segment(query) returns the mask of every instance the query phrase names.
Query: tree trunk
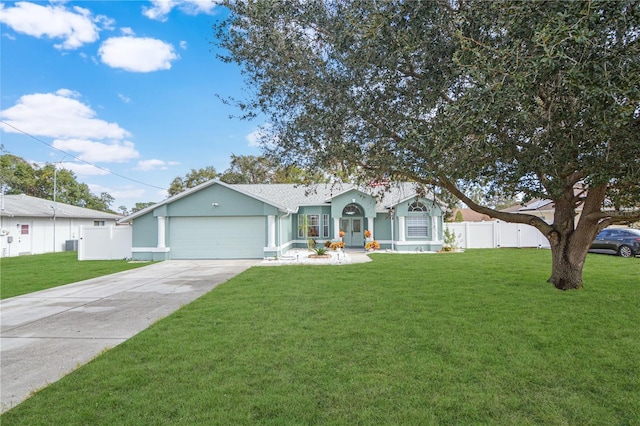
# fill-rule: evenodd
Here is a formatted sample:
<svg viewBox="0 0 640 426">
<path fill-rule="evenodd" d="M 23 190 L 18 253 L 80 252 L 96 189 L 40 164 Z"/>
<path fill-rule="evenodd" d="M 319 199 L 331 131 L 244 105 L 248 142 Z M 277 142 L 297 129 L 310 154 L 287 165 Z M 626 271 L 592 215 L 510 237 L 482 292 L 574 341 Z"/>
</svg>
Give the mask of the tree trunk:
<svg viewBox="0 0 640 426">
<path fill-rule="evenodd" d="M 572 186 L 566 185 L 564 196 L 555 200 L 553 231 L 547 235 L 550 243 L 552 254 L 552 274 L 548 281 L 558 289 L 563 290 L 579 289 L 583 288 L 582 273 L 589 248 L 598 230 L 595 219 L 589 219 L 589 214 L 594 209 L 599 211 L 600 199 L 604 197 L 604 192 L 596 194 L 591 194 L 591 199 L 583 203 L 583 212 L 577 227 L 575 225 L 576 212 Z"/>
<path fill-rule="evenodd" d="M 582 274 L 586 254 L 580 254 L 584 250 L 580 250 L 576 247 L 572 248 L 570 244 L 551 244 L 552 260 L 552 274 L 548 281 L 554 285 L 557 289 L 563 290 L 580 289 L 583 287 Z"/>
</svg>

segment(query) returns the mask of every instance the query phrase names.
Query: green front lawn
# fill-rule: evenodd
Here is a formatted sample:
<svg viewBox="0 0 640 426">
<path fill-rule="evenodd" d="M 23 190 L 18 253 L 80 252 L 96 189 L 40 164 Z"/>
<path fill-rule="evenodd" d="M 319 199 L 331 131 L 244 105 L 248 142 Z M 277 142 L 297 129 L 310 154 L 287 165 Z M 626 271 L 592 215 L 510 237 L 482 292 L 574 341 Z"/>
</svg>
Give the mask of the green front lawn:
<svg viewBox="0 0 640 426">
<path fill-rule="evenodd" d="M 76 252 L 62 252 L 46 254 L 0 258 L 0 298 L 3 299 L 75 282 L 110 274 L 143 266 L 146 263 L 130 263 L 124 260 L 96 261 L 78 261 Z"/>
<path fill-rule="evenodd" d="M 640 410 L 640 261 L 590 254 L 585 269 L 585 289 L 561 293 L 545 282 L 549 274 L 550 251 L 508 249 L 432 255 L 374 255 L 373 263 L 342 266 L 289 266 L 252 268 L 45 389 L 1 417 L 1 425 L 68 424 L 155 424 L 248 424 L 297 425 L 308 424 L 416 424 L 566 425 L 639 424 Z"/>
</svg>

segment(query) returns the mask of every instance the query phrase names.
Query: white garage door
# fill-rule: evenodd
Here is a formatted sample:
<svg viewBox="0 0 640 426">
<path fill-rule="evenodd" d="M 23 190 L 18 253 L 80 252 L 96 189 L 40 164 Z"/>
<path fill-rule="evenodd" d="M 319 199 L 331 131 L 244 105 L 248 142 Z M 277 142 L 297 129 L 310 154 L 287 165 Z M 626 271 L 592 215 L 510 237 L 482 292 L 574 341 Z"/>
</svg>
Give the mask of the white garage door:
<svg viewBox="0 0 640 426">
<path fill-rule="evenodd" d="M 170 236 L 169 243 L 172 259 L 209 259 L 260 258 L 264 257 L 265 235 L 265 217 L 174 217 L 170 219 Z"/>
</svg>

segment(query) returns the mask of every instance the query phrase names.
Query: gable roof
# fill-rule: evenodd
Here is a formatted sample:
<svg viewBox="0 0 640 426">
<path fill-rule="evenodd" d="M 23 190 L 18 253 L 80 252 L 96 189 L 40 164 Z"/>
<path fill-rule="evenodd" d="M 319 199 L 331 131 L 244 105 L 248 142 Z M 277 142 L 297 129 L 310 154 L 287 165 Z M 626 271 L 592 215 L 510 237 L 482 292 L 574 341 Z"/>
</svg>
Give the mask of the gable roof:
<svg viewBox="0 0 640 426">
<path fill-rule="evenodd" d="M 485 214 L 479 213 L 471 209 L 467 208 L 455 208 L 450 216 L 455 219 L 458 212 L 462 215 L 463 221 L 468 222 L 477 222 L 492 221 L 497 220 Z"/>
<path fill-rule="evenodd" d="M 513 213 L 540 210 L 547 211 L 554 210 L 554 205 L 553 201 L 546 199 L 533 199 L 525 204 L 516 204 L 500 211 Z"/>
<path fill-rule="evenodd" d="M 121 218 L 121 215 L 113 214 L 71 205 L 67 204 L 25 195 L 24 193 L 19 195 L 4 195 L 2 200 L 0 200 L 0 215 L 7 217 L 53 217 L 55 208 L 55 216 L 59 218 L 109 219 L 117 220 Z"/>
<path fill-rule="evenodd" d="M 120 222 L 127 222 L 143 215 L 159 207 L 170 203 L 215 184 L 221 185 L 237 192 L 253 198 L 275 207 L 282 211 L 294 213 L 302 206 L 314 206 L 329 205 L 332 199 L 352 190 L 356 190 L 362 193 L 375 196 L 377 201 L 376 212 L 386 212 L 391 207 L 416 197 L 417 193 L 414 184 L 408 183 L 402 183 L 392 186 L 386 190 L 382 188 L 367 188 L 354 185 L 341 183 L 333 184 L 314 184 L 310 185 L 298 184 L 228 184 L 215 179 L 203 183 L 121 219 Z M 426 197 L 433 200 L 433 195 L 429 193 Z"/>
</svg>

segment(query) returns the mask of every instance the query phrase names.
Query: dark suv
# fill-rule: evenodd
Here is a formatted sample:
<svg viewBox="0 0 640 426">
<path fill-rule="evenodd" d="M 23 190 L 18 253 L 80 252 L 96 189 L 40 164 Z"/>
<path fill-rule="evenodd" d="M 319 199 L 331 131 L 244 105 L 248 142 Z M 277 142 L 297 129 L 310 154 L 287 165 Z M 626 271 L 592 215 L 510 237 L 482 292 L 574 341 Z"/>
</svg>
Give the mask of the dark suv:
<svg viewBox="0 0 640 426">
<path fill-rule="evenodd" d="M 591 246 L 589 251 L 600 253 L 606 253 L 617 254 L 623 257 L 632 257 L 640 254 L 640 230 L 635 229 L 610 228 L 601 231 L 596 237 Z"/>
</svg>

